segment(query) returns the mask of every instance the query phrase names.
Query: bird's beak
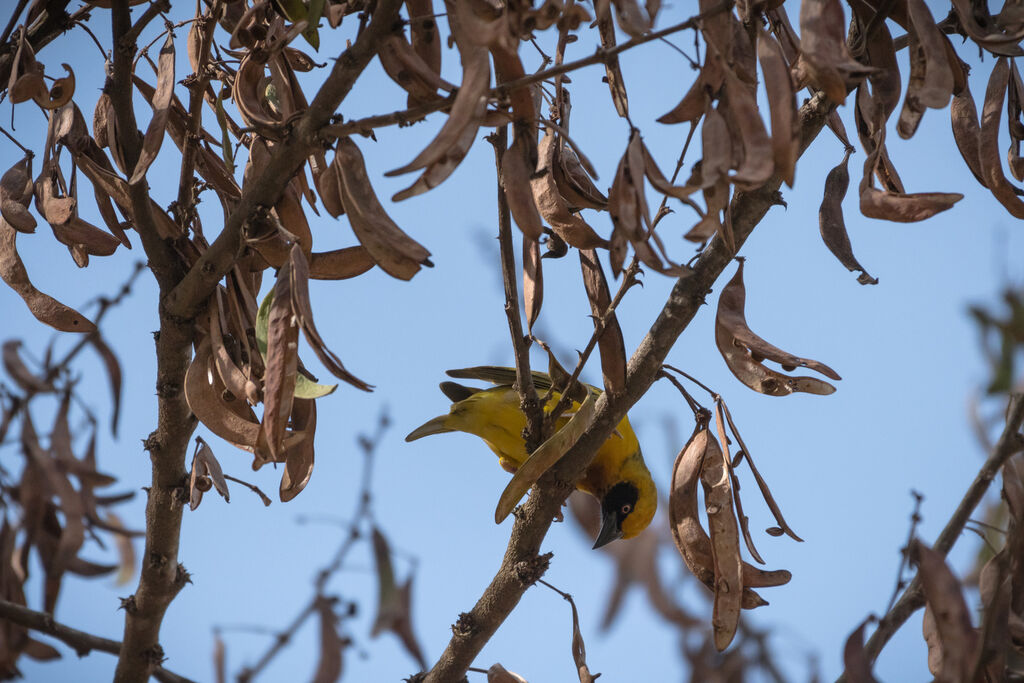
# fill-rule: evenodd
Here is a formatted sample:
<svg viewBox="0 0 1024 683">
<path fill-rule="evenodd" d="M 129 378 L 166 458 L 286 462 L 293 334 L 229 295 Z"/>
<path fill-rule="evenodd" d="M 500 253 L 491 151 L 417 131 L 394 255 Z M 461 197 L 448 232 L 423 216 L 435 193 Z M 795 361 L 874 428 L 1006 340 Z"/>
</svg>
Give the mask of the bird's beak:
<svg viewBox="0 0 1024 683">
<path fill-rule="evenodd" d="M 602 526 L 594 545 L 593 549 L 600 548 L 621 537 L 622 533 L 617 515 L 615 510 L 607 511 L 602 510 Z"/>
</svg>

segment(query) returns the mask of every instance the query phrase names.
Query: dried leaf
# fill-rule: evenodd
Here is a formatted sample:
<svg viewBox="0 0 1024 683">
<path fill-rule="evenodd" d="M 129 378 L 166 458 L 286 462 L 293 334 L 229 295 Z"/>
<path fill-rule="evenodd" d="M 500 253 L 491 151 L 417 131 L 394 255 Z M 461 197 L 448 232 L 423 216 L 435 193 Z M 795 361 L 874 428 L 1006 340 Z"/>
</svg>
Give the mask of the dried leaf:
<svg viewBox="0 0 1024 683">
<path fill-rule="evenodd" d="M 34 194 L 34 185 L 31 175 L 31 158 L 26 156 L 6 171 L 0 179 L 0 214 L 6 222 L 20 232 L 27 233 L 33 233 L 37 224 L 36 220 L 27 209 Z"/>
<path fill-rule="evenodd" d="M 731 132 L 734 140 L 742 143 L 743 153 L 743 162 L 737 169 L 733 181 L 739 189 L 753 189 L 765 183 L 772 175 L 774 171 L 773 151 L 772 144 L 760 115 L 754 94 L 730 69 L 725 68 L 725 94 L 729 110 L 733 115 L 736 126 Z"/>
<path fill-rule="evenodd" d="M 115 543 L 119 558 L 118 572 L 115 578 L 115 584 L 119 586 L 127 585 L 134 578 L 136 563 L 136 556 L 132 539 L 119 516 L 112 512 L 107 512 L 105 521 L 110 527 L 120 529 L 121 533 L 115 532 Z"/>
<path fill-rule="evenodd" d="M 812 377 L 792 377 L 763 366 L 764 358 L 782 364 L 783 370 L 790 371 L 798 367 L 805 367 L 821 373 L 834 380 L 842 379 L 832 369 L 820 362 L 792 355 L 765 341 L 750 330 L 746 323 L 744 311 L 745 293 L 742 277 L 744 264 L 741 260 L 736 273 L 723 289 L 720 297 L 715 328 L 717 345 L 728 367 L 739 380 L 755 391 L 769 395 L 782 396 L 797 392 L 805 392 L 823 395 L 831 394 L 836 390 L 831 384 Z"/>
<path fill-rule="evenodd" d="M 412 576 L 408 577 L 402 584 L 397 584 L 391 560 L 391 551 L 386 538 L 376 525 L 372 531 L 372 541 L 374 560 L 378 582 L 378 609 L 371 632 L 371 637 L 375 637 L 384 631 L 391 631 L 399 637 L 407 651 L 417 662 L 422 669 L 426 669 L 427 665 L 418 642 L 412 630 L 411 619 L 411 598 Z"/>
<path fill-rule="evenodd" d="M 134 185 L 142 181 L 148 169 L 157 156 L 164 138 L 175 79 L 174 72 L 175 49 L 173 43 L 173 34 L 169 33 L 160 51 L 157 62 L 158 64 L 156 92 L 152 100 L 153 114 L 144 137 L 142 147 L 129 184 Z"/>
<path fill-rule="evenodd" d="M 44 378 L 32 372 L 22 360 L 19 351 L 22 344 L 21 340 L 13 339 L 4 342 L 2 346 L 2 360 L 4 368 L 9 376 L 19 388 L 29 394 L 40 393 L 47 393 L 55 391 L 53 385 Z"/>
<path fill-rule="evenodd" d="M 321 596 L 316 599 L 315 608 L 318 615 L 320 628 L 320 650 L 317 668 L 313 678 L 313 683 L 334 683 L 340 679 L 343 672 L 343 650 L 348 644 L 339 634 L 337 626 L 338 618 L 334 610 L 334 600 Z"/>
<path fill-rule="evenodd" d="M 858 280 L 860 284 L 877 284 L 878 280 L 870 276 L 857 260 L 852 251 L 852 246 L 847 232 L 843 215 L 842 204 L 847 192 L 849 184 L 848 162 L 852 149 L 847 149 L 842 162 L 833 168 L 826 177 L 823 198 L 819 210 L 819 227 L 822 238 L 828 248 L 849 271 L 861 271 Z"/>
<path fill-rule="evenodd" d="M 942 555 L 916 540 L 910 549 L 912 559 L 918 566 L 926 602 L 931 608 L 941 646 L 941 669 L 936 678 L 940 681 L 970 681 L 978 647 L 978 636 L 971 624 L 970 613 L 962 594 L 960 583 L 947 565 Z"/>
<path fill-rule="evenodd" d="M 613 103 L 619 116 L 628 119 L 628 98 L 624 80 L 621 71 L 617 55 L 613 55 L 610 59 L 604 60 L 606 75 L 604 80 L 608 83 Z M 616 46 L 615 31 L 608 2 L 597 2 L 595 6 L 596 19 L 600 36 L 602 49 L 608 51 Z"/>
<path fill-rule="evenodd" d="M 871 672 L 871 662 L 864 650 L 864 634 L 866 626 L 874 619 L 870 618 L 860 624 L 850 635 L 846 641 L 844 648 L 844 662 L 845 670 L 844 674 L 848 683 L 877 683 Z"/>
<path fill-rule="evenodd" d="M 596 332 L 602 319 L 605 326 L 598 339 L 605 390 L 614 398 L 626 390 L 626 366 L 627 358 L 621 329 L 615 311 L 609 310 L 611 303 L 610 290 L 596 251 L 592 249 L 579 249 L 579 255 L 584 284 L 590 304 Z"/>
<path fill-rule="evenodd" d="M 385 212 L 372 188 L 361 153 L 356 145 L 348 138 L 339 139 L 334 163 L 340 180 L 342 204 L 347 210 L 351 226 L 362 244 L 384 271 L 396 278 L 409 280 L 419 271 L 421 265 L 429 265 L 429 252 L 400 229 Z"/>
<path fill-rule="evenodd" d="M 229 392 L 237 399 L 245 399 L 252 405 L 256 405 L 260 401 L 259 387 L 239 369 L 225 346 L 221 326 L 221 291 L 218 289 L 210 300 L 209 311 L 209 338 L 215 366 L 222 382 Z"/>
</svg>

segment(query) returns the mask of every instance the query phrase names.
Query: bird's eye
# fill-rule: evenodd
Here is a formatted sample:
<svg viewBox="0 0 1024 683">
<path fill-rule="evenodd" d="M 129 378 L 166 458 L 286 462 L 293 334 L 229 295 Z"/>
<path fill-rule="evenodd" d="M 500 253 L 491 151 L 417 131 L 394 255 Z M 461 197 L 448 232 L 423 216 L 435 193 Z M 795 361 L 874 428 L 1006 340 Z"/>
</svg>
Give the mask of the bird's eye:
<svg viewBox="0 0 1024 683">
<path fill-rule="evenodd" d="M 625 504 L 620 508 L 620 512 L 623 517 L 627 516 L 631 512 L 633 508 L 630 504 Z"/>
</svg>

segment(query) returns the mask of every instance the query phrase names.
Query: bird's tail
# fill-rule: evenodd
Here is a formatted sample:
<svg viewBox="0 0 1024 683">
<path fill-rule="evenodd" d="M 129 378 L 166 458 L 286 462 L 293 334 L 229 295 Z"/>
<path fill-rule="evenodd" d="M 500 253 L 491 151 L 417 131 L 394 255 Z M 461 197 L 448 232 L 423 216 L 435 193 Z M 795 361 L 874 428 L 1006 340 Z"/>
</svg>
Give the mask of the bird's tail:
<svg viewBox="0 0 1024 683">
<path fill-rule="evenodd" d="M 446 425 L 450 415 L 441 415 L 430 420 L 414 430 L 405 437 L 405 442 L 410 442 L 429 435 L 456 431 Z"/>
</svg>

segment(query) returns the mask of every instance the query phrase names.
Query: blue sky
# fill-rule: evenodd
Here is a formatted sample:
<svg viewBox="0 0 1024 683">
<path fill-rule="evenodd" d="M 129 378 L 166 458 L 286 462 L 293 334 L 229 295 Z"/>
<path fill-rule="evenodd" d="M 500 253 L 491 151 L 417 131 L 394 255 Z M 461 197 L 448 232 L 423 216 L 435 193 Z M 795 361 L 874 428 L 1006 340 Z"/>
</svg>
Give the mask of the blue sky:
<svg viewBox="0 0 1024 683">
<path fill-rule="evenodd" d="M 745 508 L 768 566 L 793 571 L 791 584 L 763 592 L 772 604 L 748 616 L 756 626 L 774 629 L 774 651 L 796 680 L 805 679 L 808 653 L 818 654 L 824 680 L 839 674 L 843 639 L 869 613 L 883 610 L 891 592 L 912 506 L 911 487 L 925 494 L 921 539 L 932 542 L 984 457 L 970 431 L 966 406 L 987 375 L 974 328 L 964 313 L 970 303 L 994 301 L 1002 286 L 1021 283 L 1021 238 L 1013 220 L 970 175 L 951 141 L 948 110 L 928 111 L 914 140 L 889 136 L 889 150 L 910 191 L 961 191 L 967 196 L 951 210 L 919 224 L 893 224 L 861 217 L 853 190 L 843 205 L 856 256 L 880 284 L 865 288 L 832 257 L 818 236 L 817 213 L 826 172 L 842 159 L 842 145 L 826 130 L 798 164 L 795 187 L 782 191 L 789 208 L 774 207 L 745 246 L 748 323 L 756 333 L 791 352 L 826 362 L 844 377 L 833 396 L 768 397 L 753 393 L 733 378 L 713 345 L 713 317 L 720 284 L 668 357 L 723 395 L 787 519 L 806 542 L 770 538 L 760 531 L 773 521 L 744 477 Z M 493 152 L 480 143 L 449 180 L 431 192 L 395 205 L 385 199 L 414 178 L 384 179 L 381 173 L 411 160 L 442 123 L 438 116 L 413 127 L 378 129 L 376 141 L 357 139 L 378 193 L 394 220 L 432 252 L 435 265 L 405 284 L 376 269 L 356 280 L 315 284 L 311 291 L 320 333 L 353 373 L 377 387 L 368 395 L 345 386 L 320 402 L 316 468 L 308 488 L 293 502 L 267 507 L 236 485 L 229 505 L 212 495 L 184 520 L 180 558 L 194 578 L 167 612 L 162 639 L 169 669 L 199 680 L 211 680 L 212 628 L 219 626 L 282 628 L 309 601 L 314 573 L 327 562 L 345 533 L 335 525 L 296 523 L 301 516 L 348 517 L 354 508 L 362 459 L 355 441 L 387 409 L 393 424 L 379 447 L 373 487 L 375 519 L 401 554 L 395 561 L 401 577 L 415 565 L 414 627 L 431 663 L 442 652 L 457 614 L 470 609 L 498 567 L 511 524 L 493 525 L 493 508 L 507 479 L 488 449 L 474 437 L 454 433 L 406 444 L 403 435 L 449 405 L 436 386 L 448 368 L 512 362 L 497 259 Z M 684 670 L 676 634 L 654 616 L 637 590 L 607 635 L 596 628 L 612 581 L 611 564 L 575 526 L 554 524 L 543 546 L 555 555 L 546 579 L 577 598 L 591 669 L 610 681 L 680 679 Z M 101 433 L 100 468 L 120 476 L 119 490 L 138 490 L 149 484 L 149 462 L 139 443 L 155 427 L 154 371 L 155 285 L 143 274 L 132 299 L 109 315 L 102 328 L 126 369 L 120 440 Z M 534 682 L 572 679 L 570 610 L 556 594 L 532 588 L 475 663 L 484 668 L 497 661 Z M 622 55 L 632 115 L 662 169 L 670 173 L 687 129 L 653 122 L 676 103 L 695 75 L 677 51 L 657 42 Z M 347 680 L 399 681 L 417 669 L 391 635 L 368 639 L 377 593 L 368 543 L 356 550 L 329 590 L 360 604 L 360 614 L 345 624 L 357 647 L 347 652 Z M 74 306 L 116 289 L 142 254 L 140 245 L 79 270 L 42 224 L 34 236 L 18 236 L 18 248 L 39 288 Z M 573 74 L 573 135 L 600 172 L 599 187 L 607 188 L 629 136 L 628 124 L 616 117 L 597 67 Z M 545 302 L 537 331 L 569 360 L 589 339 L 591 321 L 575 258 L 545 261 Z M 659 382 L 629 413 L 658 486 L 665 490 L 674 457 L 691 427 L 689 411 L 674 389 Z M 68 579 L 58 607 L 59 621 L 117 639 L 123 626 L 117 598 L 133 590 L 109 581 Z M 78 78 L 77 100 L 88 118 L 102 83 L 102 59 L 92 42 L 79 33 L 39 54 L 51 73 L 69 61 Z M 650 272 L 618 310 L 630 354 L 663 304 L 672 281 Z M 918 614 L 885 651 L 876 670 L 881 680 L 928 680 Z M 373 62 L 341 109 L 347 119 L 401 108 L 406 97 Z M 28 681 L 103 680 L 113 672 L 114 658 L 99 652 L 81 661 L 67 648 L 60 664 L 22 663 Z M 0 288 L 4 338 L 19 336 L 37 357 L 53 334 L 33 320 L 15 294 Z M 317 633 L 312 621 L 263 679 L 308 678 L 316 666 Z M 249 470 L 250 457 L 200 430 L 227 471 L 275 494 L 279 472 Z M 686 571 L 679 557 L 665 553 L 660 566 L 692 612 L 711 613 L 703 588 L 678 578 Z M 269 644 L 269 636 L 231 631 L 226 634 L 230 672 L 256 659 Z M 686 261 L 693 248 L 679 238 L 695 220 L 686 207 L 670 202 L 675 211 L 658 226 L 673 255 Z M 155 200 L 166 206 L 176 193 L 176 153 L 167 145 L 150 174 Z M 317 251 L 355 244 L 347 222 L 311 217 Z M 16 108 L 16 136 L 40 152 L 46 121 L 28 104 Z M 100 364 L 86 353 L 81 368 L 83 393 L 105 406 L 108 394 Z M 991 65 L 965 46 L 960 55 L 973 59 L 972 91 L 980 97 Z M 321 47 L 321 59 L 337 54 L 354 30 L 354 21 Z M 142 527 L 143 495 L 118 511 L 129 526 Z M 968 536 L 951 555 L 957 568 L 966 568 L 978 542 Z M 222 217 L 211 197 L 203 206 L 207 234 L 215 233 Z M 95 10 L 90 25 L 103 41 L 109 34 L 108 11 Z M 688 15 L 687 5 L 664 8 L 663 27 Z M 849 161 L 854 191 L 864 155 L 859 149 Z M 590 35 L 572 46 L 571 58 L 591 53 Z M 608 215 L 589 215 L 594 227 L 607 236 Z M 20 153 L 1 139 L 0 152 L 12 164 Z M 693 34 L 681 34 L 675 42 L 689 51 Z M 179 64 L 186 65 L 183 29 L 179 34 Z M 41 587 L 35 581 L 28 598 L 37 607 Z M 313 368 L 320 367 L 308 348 L 302 358 Z M 455 66 L 456 54 L 445 50 L 446 69 Z M 4 463 L 17 461 L 14 449 L 6 449 Z M 106 557 L 93 546 L 84 555 Z"/>
</svg>

